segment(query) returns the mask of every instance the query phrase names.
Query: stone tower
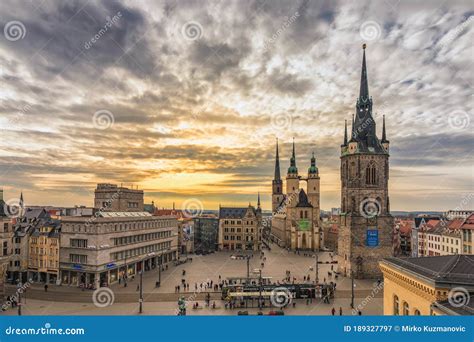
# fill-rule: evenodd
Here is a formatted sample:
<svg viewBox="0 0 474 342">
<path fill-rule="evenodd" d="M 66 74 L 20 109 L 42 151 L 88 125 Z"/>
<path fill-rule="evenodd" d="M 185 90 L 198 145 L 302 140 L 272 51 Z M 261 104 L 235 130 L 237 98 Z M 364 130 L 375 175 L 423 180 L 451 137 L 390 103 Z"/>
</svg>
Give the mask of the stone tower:
<svg viewBox="0 0 474 342">
<path fill-rule="evenodd" d="M 360 92 L 356 105 L 356 112 L 353 118 L 351 139 L 347 142 L 347 122 L 345 126 L 344 141 L 341 147 L 341 206 L 340 227 L 338 237 L 338 270 L 348 277 L 353 272 L 355 278 L 375 278 L 383 276 L 377 264 L 379 260 L 392 255 L 392 241 L 394 222 L 393 218 L 390 214 L 388 190 L 389 168 L 389 143 L 386 138 L 385 127 L 385 118 L 383 124 L 382 140 L 377 139 L 375 122 L 372 115 L 372 99 L 369 95 L 365 50 L 366 46 L 364 43 L 360 88 Z"/>
<path fill-rule="evenodd" d="M 311 160 L 311 164 L 308 170 L 307 187 L 307 191 L 308 199 L 312 206 L 313 228 L 312 226 L 313 246 L 313 250 L 319 250 L 320 248 L 320 188 L 320 180 L 319 173 L 318 169 L 316 165 L 316 160 L 313 152 Z"/>
<path fill-rule="evenodd" d="M 293 138 L 292 158 L 291 156 L 290 162 L 290 166 L 288 169 L 287 177 L 286 178 L 286 195 L 289 196 L 294 193 L 298 193 L 299 187 L 299 181 L 298 170 L 296 166 L 295 145 L 294 139 Z"/>
<path fill-rule="evenodd" d="M 272 182 L 272 213 L 276 213 L 278 209 L 278 207 L 282 201 L 283 199 L 283 183 L 280 174 L 279 152 L 278 147 L 278 140 L 277 138 L 276 145 L 276 158 L 275 163 L 274 178 Z"/>
</svg>

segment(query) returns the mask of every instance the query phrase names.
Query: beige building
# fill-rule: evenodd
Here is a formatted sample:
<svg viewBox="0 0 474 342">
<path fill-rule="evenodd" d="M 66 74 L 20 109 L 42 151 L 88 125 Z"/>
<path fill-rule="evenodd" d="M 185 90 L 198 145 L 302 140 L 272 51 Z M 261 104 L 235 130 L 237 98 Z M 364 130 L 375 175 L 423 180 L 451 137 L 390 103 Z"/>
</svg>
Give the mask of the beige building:
<svg viewBox="0 0 474 342">
<path fill-rule="evenodd" d="M 260 200 L 258 200 L 258 205 L 257 209 L 249 204 L 247 208 L 241 207 L 219 207 L 219 221 L 218 244 L 219 250 L 259 250 L 261 247 L 262 221 L 262 217 L 260 205 Z"/>
<path fill-rule="evenodd" d="M 4 299 L 3 298 L 5 294 L 4 287 L 7 276 L 7 269 L 11 261 L 11 257 L 13 250 L 12 246 L 13 234 L 12 222 L 11 218 L 7 214 L 6 205 L 3 199 L 3 190 L 0 189 L 0 299 Z"/>
<path fill-rule="evenodd" d="M 60 222 L 58 221 L 49 221 L 43 225 L 36 227 L 29 238 L 28 274 L 28 278 L 35 282 L 46 283 L 50 283 L 54 284 L 58 282 L 59 278 L 59 274 Z"/>
<path fill-rule="evenodd" d="M 62 217 L 60 258 L 61 280 L 62 284 L 78 286 L 82 285 L 100 287 L 134 275 L 143 270 L 147 271 L 155 268 L 159 265 L 165 265 L 177 259 L 178 255 L 177 245 L 178 225 L 176 217 L 170 216 L 154 216 L 146 212 L 105 212 L 97 211 L 93 217 Z"/>
<path fill-rule="evenodd" d="M 306 178 L 299 176 L 296 162 L 295 145 L 293 140 L 293 148 L 287 175 L 286 180 L 286 193 L 283 193 L 283 182 L 280 176 L 279 153 L 277 140 L 275 169 L 274 178 L 272 182 L 272 206 L 271 239 L 277 243 L 282 247 L 294 250 L 309 250 L 316 251 L 320 249 L 323 232 L 320 221 L 320 183 L 319 172 L 316 164 L 316 160 L 313 154 Z M 306 192 L 301 186 L 301 182 L 306 182 Z"/>
<path fill-rule="evenodd" d="M 380 265 L 384 279 L 384 297 L 383 301 L 384 315 L 431 315 L 450 314 L 439 308 L 447 306 L 447 298 L 454 298 L 454 294 L 460 295 L 456 301 L 448 301 L 455 304 L 455 310 L 473 313 L 473 302 L 469 303 L 469 298 L 474 292 L 474 280 L 472 269 L 474 262 L 474 255 L 450 255 L 448 256 L 440 256 L 417 258 L 388 258 L 381 261 Z"/>
<path fill-rule="evenodd" d="M 460 227 L 462 240 L 462 253 L 465 254 L 474 254 L 474 241 L 473 237 L 474 227 L 474 214 L 471 214 L 462 224 Z"/>
<path fill-rule="evenodd" d="M 131 211 L 138 212 L 144 212 L 144 190 L 132 189 L 121 186 L 119 188 L 116 184 L 100 183 L 95 190 L 94 207 L 102 211 L 121 212 Z"/>
</svg>

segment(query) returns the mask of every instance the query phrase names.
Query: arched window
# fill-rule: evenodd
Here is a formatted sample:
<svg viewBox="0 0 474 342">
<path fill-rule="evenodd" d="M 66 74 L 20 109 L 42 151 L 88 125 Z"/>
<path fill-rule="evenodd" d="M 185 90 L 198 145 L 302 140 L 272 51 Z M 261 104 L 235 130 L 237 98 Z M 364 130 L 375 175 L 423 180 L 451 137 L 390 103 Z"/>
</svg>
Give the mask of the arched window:
<svg viewBox="0 0 474 342">
<path fill-rule="evenodd" d="M 393 300 L 393 315 L 399 315 L 399 300 L 398 296 L 394 295 Z"/>
<path fill-rule="evenodd" d="M 376 168 L 374 163 L 372 161 L 367 167 L 365 172 L 366 180 L 366 184 L 371 185 L 375 185 L 376 183 Z"/>
<path fill-rule="evenodd" d="M 418 315 L 417 316 L 421 315 L 420 311 L 417 309 L 414 310 L 414 315 Z"/>
<path fill-rule="evenodd" d="M 409 314 L 409 306 L 407 302 L 403 302 L 403 315 L 408 316 Z"/>
</svg>

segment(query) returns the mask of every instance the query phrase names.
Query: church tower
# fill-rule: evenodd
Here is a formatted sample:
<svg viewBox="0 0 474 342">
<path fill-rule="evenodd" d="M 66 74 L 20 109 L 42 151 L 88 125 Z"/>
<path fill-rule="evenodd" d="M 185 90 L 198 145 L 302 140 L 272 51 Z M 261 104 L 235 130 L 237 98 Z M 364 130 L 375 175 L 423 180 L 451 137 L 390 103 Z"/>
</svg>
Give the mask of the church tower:
<svg viewBox="0 0 474 342">
<path fill-rule="evenodd" d="M 313 217 L 319 218 L 320 212 L 320 205 L 319 201 L 320 197 L 320 182 L 319 173 L 318 169 L 316 165 L 316 160 L 313 152 L 311 160 L 311 165 L 308 170 L 307 189 L 307 193 L 309 201 L 313 207 Z"/>
<path fill-rule="evenodd" d="M 364 43 L 359 97 L 356 103 L 356 112 L 352 122 L 352 131 L 351 138 L 347 142 L 347 121 L 345 125 L 344 140 L 341 146 L 341 206 L 340 227 L 338 237 L 338 270 L 348 277 L 353 272 L 355 278 L 376 278 L 381 277 L 381 272 L 378 266 L 378 261 L 392 255 L 392 243 L 394 220 L 390 213 L 388 190 L 389 168 L 389 143 L 386 138 L 384 118 L 383 125 L 382 140 L 377 139 L 376 126 L 372 113 L 372 99 L 369 94 L 365 48 Z"/>
<path fill-rule="evenodd" d="M 278 209 L 278 207 L 282 201 L 283 199 L 283 183 L 280 174 L 279 152 L 278 145 L 278 140 L 277 138 L 276 145 L 276 158 L 275 163 L 274 178 L 272 182 L 272 213 L 276 213 Z"/>
<path fill-rule="evenodd" d="M 311 160 L 311 164 L 308 170 L 307 187 L 307 193 L 309 201 L 312 206 L 312 235 L 313 243 L 312 241 L 313 250 L 319 250 L 321 246 L 320 245 L 320 235 L 321 231 L 320 226 L 320 182 L 319 171 L 316 165 L 316 160 L 313 152 Z"/>
<path fill-rule="evenodd" d="M 295 146 L 294 137 L 293 140 L 292 156 L 290 160 L 290 166 L 288 169 L 288 171 L 286 179 L 286 195 L 289 196 L 294 193 L 298 193 L 299 187 L 299 181 L 298 170 L 296 166 Z"/>
</svg>

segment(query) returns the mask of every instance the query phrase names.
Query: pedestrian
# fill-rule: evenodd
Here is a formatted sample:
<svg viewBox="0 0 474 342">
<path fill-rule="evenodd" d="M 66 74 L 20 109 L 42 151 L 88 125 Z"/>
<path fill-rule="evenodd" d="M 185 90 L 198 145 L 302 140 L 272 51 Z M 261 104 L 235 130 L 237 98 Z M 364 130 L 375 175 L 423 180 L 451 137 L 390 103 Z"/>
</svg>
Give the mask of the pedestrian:
<svg viewBox="0 0 474 342">
<path fill-rule="evenodd" d="M 334 316 L 336 311 L 334 307 L 333 307 L 331 311 L 332 312 L 332 316 Z"/>
<path fill-rule="evenodd" d="M 136 291 L 139 291 L 140 287 L 139 283 L 138 285 L 137 283 Z"/>
<path fill-rule="evenodd" d="M 342 316 L 342 307 L 340 307 L 339 310 L 339 315 Z"/>
<path fill-rule="evenodd" d="M 361 310 L 358 310 L 358 315 L 361 316 L 362 314 Z"/>
<path fill-rule="evenodd" d="M 49 291 L 48 290 L 48 285 L 46 284 L 45 283 L 44 288 L 45 292 Z"/>
</svg>

